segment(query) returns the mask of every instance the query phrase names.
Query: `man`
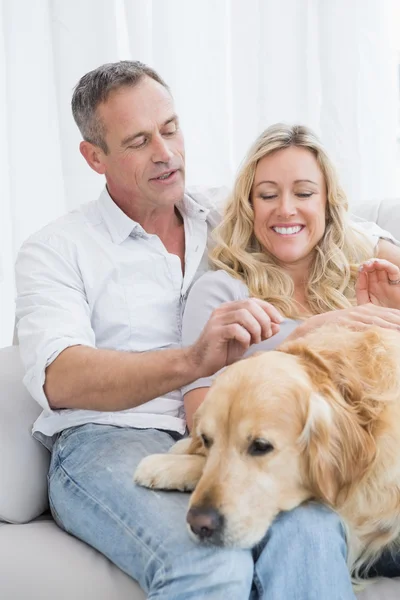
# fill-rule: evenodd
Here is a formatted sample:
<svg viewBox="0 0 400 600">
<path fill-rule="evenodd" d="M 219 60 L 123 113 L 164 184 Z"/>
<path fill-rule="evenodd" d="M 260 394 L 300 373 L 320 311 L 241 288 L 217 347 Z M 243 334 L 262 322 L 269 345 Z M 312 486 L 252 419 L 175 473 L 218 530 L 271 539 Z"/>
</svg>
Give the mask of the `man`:
<svg viewBox="0 0 400 600">
<path fill-rule="evenodd" d="M 72 111 L 83 138 L 79 149 L 90 167 L 105 177 L 107 185 L 99 199 L 47 226 L 24 244 L 17 260 L 17 312 L 20 347 L 26 369 L 25 384 L 44 410 L 34 427 L 34 433 L 52 452 L 49 480 L 49 500 L 57 524 L 94 547 L 139 582 L 150 598 L 243 600 L 250 597 L 277 600 L 295 598 L 354 598 L 346 566 L 346 544 L 341 524 L 333 513 L 311 504 L 279 517 L 262 544 L 252 551 L 195 546 L 185 529 L 187 494 L 157 493 L 135 486 L 132 477 L 138 462 L 149 453 L 166 452 L 185 432 L 181 386 L 216 372 L 231 361 L 239 346 L 244 352 L 250 344 L 269 337 L 279 328 L 280 316 L 268 303 L 253 300 L 229 303 L 214 313 L 197 342 L 190 348 L 180 348 L 181 316 L 188 288 L 207 267 L 207 236 L 219 218 L 209 197 L 184 194 L 184 143 L 170 90 L 156 72 L 137 61 L 104 65 L 82 77 L 73 94 Z"/>
</svg>

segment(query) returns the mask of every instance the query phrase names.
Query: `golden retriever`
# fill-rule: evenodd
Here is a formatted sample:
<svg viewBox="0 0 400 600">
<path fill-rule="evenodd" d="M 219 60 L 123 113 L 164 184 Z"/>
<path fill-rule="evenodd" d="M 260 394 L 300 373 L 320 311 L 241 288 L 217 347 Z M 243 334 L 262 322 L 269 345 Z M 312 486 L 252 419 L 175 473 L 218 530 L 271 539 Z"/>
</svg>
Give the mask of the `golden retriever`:
<svg viewBox="0 0 400 600">
<path fill-rule="evenodd" d="M 360 567 L 372 563 L 384 548 L 399 540 L 400 532 L 400 336 L 398 332 L 375 327 L 359 332 L 336 326 L 326 326 L 299 340 L 285 343 L 275 351 L 261 353 L 235 363 L 218 376 L 196 414 L 192 437 L 178 442 L 167 455 L 150 455 L 140 463 L 135 474 L 137 484 L 154 489 L 194 490 L 190 500 L 187 518 L 190 533 L 196 540 L 223 546 L 251 548 L 262 539 L 278 513 L 290 510 L 309 499 L 321 501 L 337 511 L 348 529 L 349 567 L 356 574 Z"/>
</svg>

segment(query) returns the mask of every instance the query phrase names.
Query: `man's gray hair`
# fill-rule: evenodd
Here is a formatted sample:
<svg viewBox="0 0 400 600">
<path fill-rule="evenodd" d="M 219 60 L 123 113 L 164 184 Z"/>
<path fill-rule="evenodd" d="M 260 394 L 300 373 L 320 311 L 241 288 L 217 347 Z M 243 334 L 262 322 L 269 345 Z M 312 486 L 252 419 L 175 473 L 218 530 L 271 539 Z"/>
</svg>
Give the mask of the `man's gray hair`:
<svg viewBox="0 0 400 600">
<path fill-rule="evenodd" d="M 155 80 L 169 90 L 165 82 L 153 69 L 138 61 L 121 61 L 105 64 L 85 74 L 79 81 L 74 90 L 71 103 L 73 116 L 84 140 L 100 147 L 107 154 L 108 150 L 105 138 L 105 127 L 96 113 L 97 108 L 99 104 L 106 101 L 111 92 L 123 87 L 135 86 L 146 76 Z"/>
</svg>

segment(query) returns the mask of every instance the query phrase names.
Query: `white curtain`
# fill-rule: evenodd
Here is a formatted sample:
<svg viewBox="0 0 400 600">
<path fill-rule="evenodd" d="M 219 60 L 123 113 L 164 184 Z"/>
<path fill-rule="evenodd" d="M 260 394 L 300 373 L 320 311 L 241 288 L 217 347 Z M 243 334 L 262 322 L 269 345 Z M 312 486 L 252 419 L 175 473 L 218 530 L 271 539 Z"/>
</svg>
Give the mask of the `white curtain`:
<svg viewBox="0 0 400 600">
<path fill-rule="evenodd" d="M 87 167 L 78 151 L 79 133 L 70 114 L 71 89 L 82 75 L 102 63 L 132 58 L 141 60 L 156 68 L 172 88 L 185 133 L 187 153 L 187 180 L 189 184 L 229 185 L 240 161 L 253 138 L 267 126 L 280 120 L 308 124 L 319 134 L 336 161 L 349 196 L 356 203 L 400 193 L 396 186 L 396 160 L 397 100 L 395 56 L 388 33 L 392 16 L 392 0 L 186 0 L 0 0 L 0 251 L 0 346 L 11 344 L 14 309 L 13 265 L 19 246 L 29 234 L 66 212 L 96 197 L 104 182 Z"/>
</svg>

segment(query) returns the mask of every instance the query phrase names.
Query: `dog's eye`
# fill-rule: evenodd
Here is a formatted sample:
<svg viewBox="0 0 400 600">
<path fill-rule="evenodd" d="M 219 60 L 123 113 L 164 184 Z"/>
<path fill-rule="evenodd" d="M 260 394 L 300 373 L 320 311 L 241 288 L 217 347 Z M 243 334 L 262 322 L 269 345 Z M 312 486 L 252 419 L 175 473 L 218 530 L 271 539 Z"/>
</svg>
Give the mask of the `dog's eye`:
<svg viewBox="0 0 400 600">
<path fill-rule="evenodd" d="M 249 447 L 248 453 L 252 456 L 261 456 L 266 454 L 274 450 L 274 448 L 271 443 L 264 439 L 260 438 L 255 438 L 252 442 Z"/>
<path fill-rule="evenodd" d="M 204 446 L 206 447 L 204 448 L 210 448 L 212 444 L 212 440 L 204 434 L 201 434 L 201 438 Z"/>
</svg>

